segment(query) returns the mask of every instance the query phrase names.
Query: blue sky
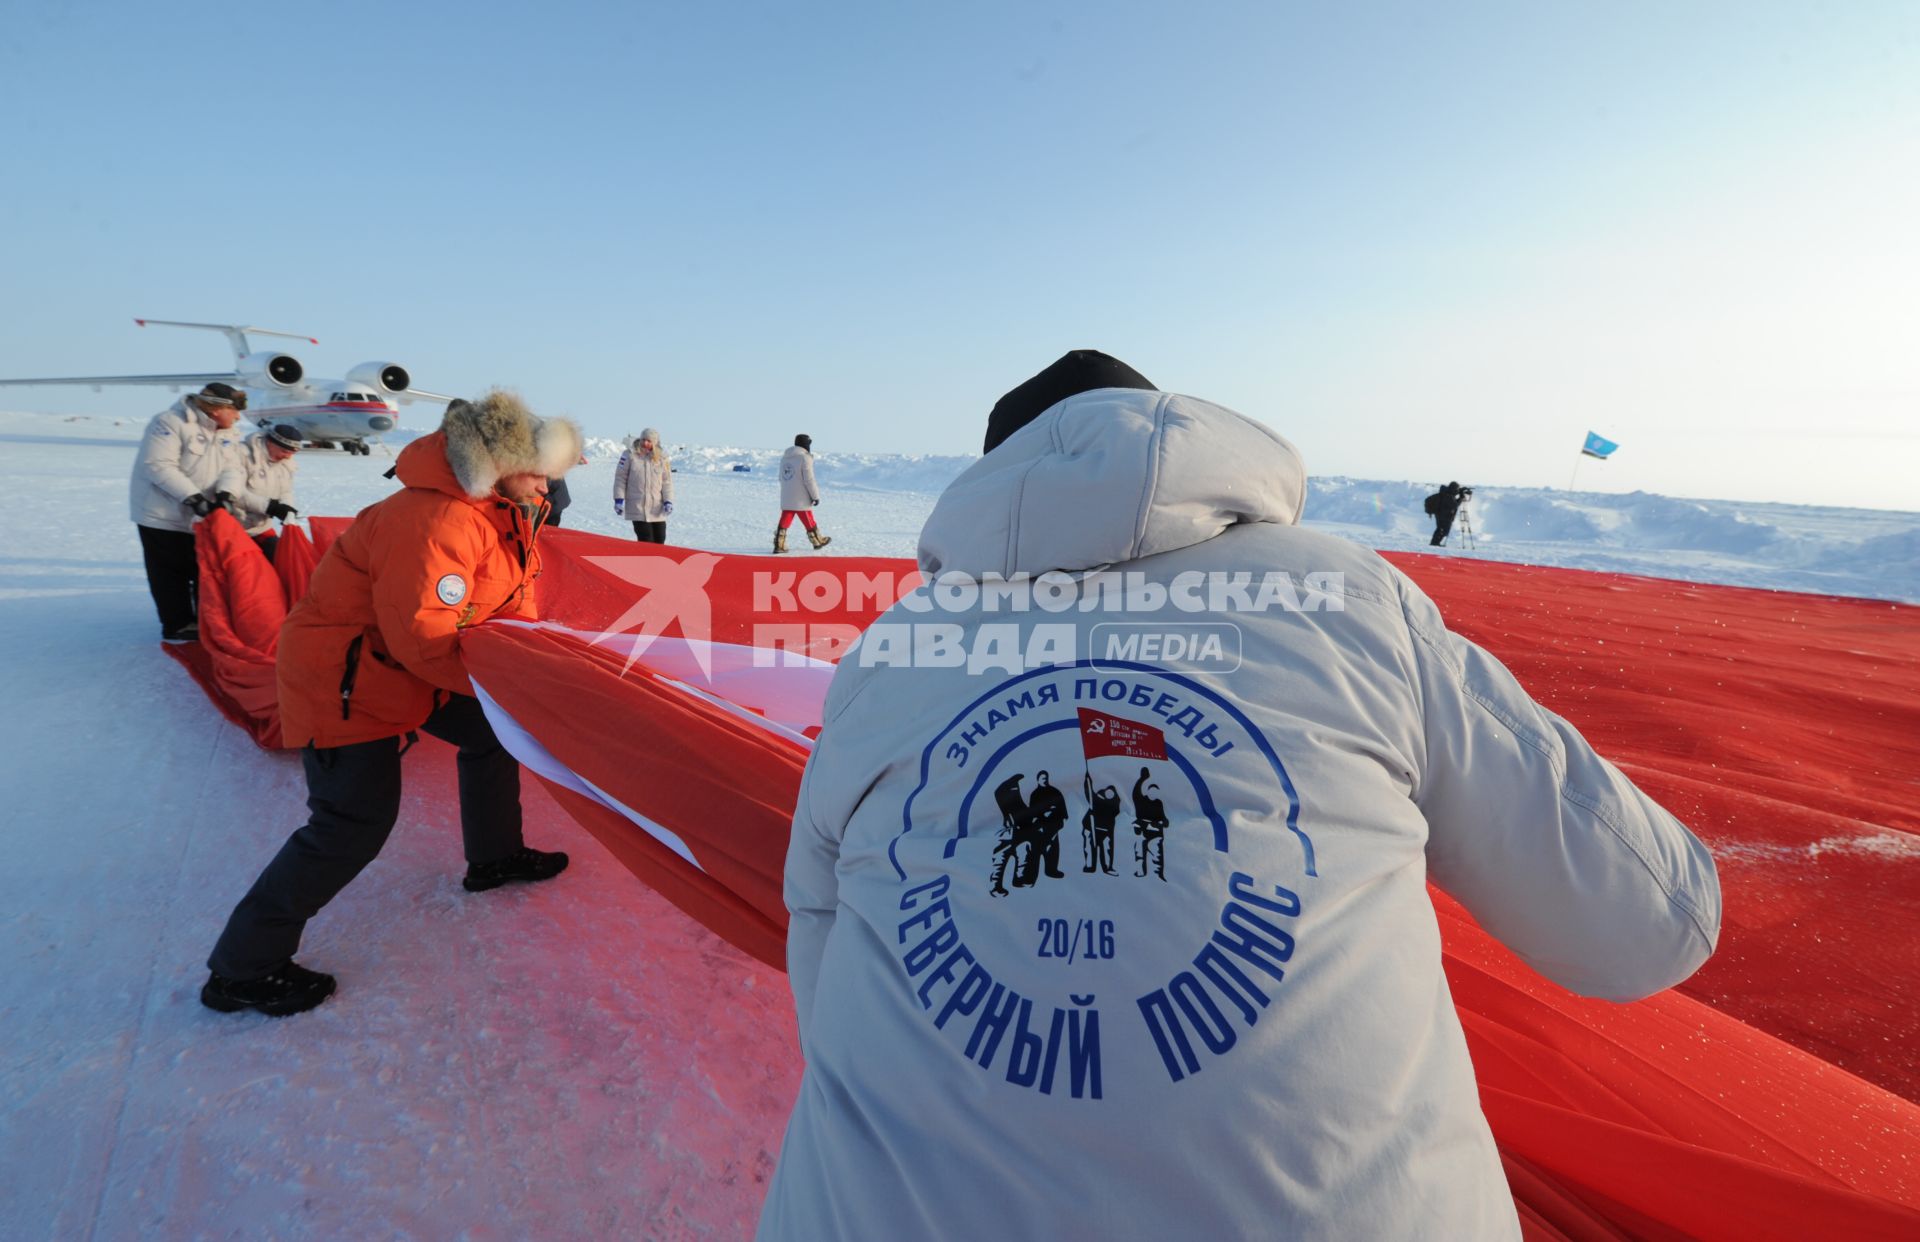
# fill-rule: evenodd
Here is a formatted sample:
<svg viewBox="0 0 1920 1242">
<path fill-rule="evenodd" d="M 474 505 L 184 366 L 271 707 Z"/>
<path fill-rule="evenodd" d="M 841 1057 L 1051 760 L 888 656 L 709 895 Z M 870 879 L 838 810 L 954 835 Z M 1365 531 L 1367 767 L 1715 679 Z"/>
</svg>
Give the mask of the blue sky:
<svg viewBox="0 0 1920 1242">
<path fill-rule="evenodd" d="M 133 327 L 131 316 L 245 322 L 317 335 L 297 352 L 320 375 L 372 358 L 400 360 L 423 388 L 467 394 L 501 382 L 605 435 L 657 424 L 670 442 L 776 445 L 808 430 L 821 450 L 973 452 L 997 395 L 1070 347 L 1105 348 L 1166 387 L 1230 404 L 1293 437 L 1316 473 L 1565 486 L 1589 428 L 1623 443 L 1614 461 L 1580 469 L 1581 488 L 1920 509 L 1920 4 L 1293 4 L 73 5 L 14 0 L 0 47 L 0 375 L 196 369 L 225 363 L 219 337 Z M 41 389 L 0 393 L 7 407 L 148 413 L 164 393 Z"/>
</svg>

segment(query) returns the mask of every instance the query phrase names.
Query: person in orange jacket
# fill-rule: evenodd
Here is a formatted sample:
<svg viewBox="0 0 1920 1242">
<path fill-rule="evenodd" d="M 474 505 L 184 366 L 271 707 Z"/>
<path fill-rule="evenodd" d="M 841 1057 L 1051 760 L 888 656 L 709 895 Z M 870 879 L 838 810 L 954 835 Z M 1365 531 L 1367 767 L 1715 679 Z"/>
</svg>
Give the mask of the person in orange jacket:
<svg viewBox="0 0 1920 1242">
<path fill-rule="evenodd" d="M 566 854 L 529 849 L 522 837 L 518 763 L 501 745 L 475 697 L 459 653 L 462 631 L 495 617 L 533 618 L 540 560 L 535 541 L 547 515 L 546 486 L 580 459 L 582 434 L 570 420 L 537 418 L 515 394 L 494 390 L 478 401 L 450 403 L 440 430 L 405 447 L 394 470 L 404 490 L 363 510 L 328 550 L 280 633 L 276 663 L 283 736 L 301 749 L 309 793 L 310 821 L 289 838 L 233 912 L 209 959 L 202 1003 L 223 1013 L 253 1008 L 276 1017 L 313 1008 L 334 991 L 335 979 L 292 961 L 305 925 L 377 855 L 399 816 L 403 744 L 422 730 L 458 746 L 458 783 L 468 891 L 552 878 L 565 868 Z"/>
</svg>

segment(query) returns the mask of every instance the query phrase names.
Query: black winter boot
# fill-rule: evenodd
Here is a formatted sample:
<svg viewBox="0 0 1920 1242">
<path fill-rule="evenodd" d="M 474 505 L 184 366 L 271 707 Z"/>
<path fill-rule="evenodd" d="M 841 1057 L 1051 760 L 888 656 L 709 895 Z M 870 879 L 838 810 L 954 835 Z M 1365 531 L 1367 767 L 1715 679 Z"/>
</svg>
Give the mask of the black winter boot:
<svg viewBox="0 0 1920 1242">
<path fill-rule="evenodd" d="M 220 1012 L 236 1012 L 247 1009 L 255 1009 L 271 1017 L 287 1016 L 315 1008 L 336 990 L 336 981 L 333 976 L 305 968 L 293 961 L 288 962 L 262 978 L 242 981 L 211 973 L 201 992 L 203 1005 Z"/>
<path fill-rule="evenodd" d="M 545 881 L 559 875 L 568 865 L 568 856 L 563 852 L 546 852 L 523 847 L 511 854 L 491 862 L 469 865 L 462 887 L 471 892 L 486 891 L 508 883 Z"/>
</svg>

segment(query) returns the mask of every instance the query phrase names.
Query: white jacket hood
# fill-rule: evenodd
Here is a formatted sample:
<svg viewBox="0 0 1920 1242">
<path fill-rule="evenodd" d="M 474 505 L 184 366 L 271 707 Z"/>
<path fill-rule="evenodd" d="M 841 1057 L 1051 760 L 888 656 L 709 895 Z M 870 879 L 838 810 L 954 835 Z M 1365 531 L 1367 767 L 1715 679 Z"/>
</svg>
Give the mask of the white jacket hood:
<svg viewBox="0 0 1920 1242">
<path fill-rule="evenodd" d="M 1081 571 L 1190 547 L 1241 523 L 1297 524 L 1305 500 L 1305 465 L 1292 443 L 1262 425 L 1223 407 L 1193 397 L 1129 389 L 1099 389 L 1059 402 L 962 473 L 941 496 L 920 537 L 918 560 L 928 575 L 955 570 L 975 575 Z"/>
</svg>

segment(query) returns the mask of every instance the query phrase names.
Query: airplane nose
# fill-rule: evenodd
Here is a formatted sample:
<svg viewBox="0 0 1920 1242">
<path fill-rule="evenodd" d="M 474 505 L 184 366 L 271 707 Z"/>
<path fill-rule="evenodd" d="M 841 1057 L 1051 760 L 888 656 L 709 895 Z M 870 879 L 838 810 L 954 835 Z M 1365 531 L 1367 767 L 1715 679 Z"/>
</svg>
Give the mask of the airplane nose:
<svg viewBox="0 0 1920 1242">
<path fill-rule="evenodd" d="M 393 418 L 375 415 L 369 418 L 369 426 L 372 431 L 383 432 L 390 430 L 396 425 Z"/>
</svg>

